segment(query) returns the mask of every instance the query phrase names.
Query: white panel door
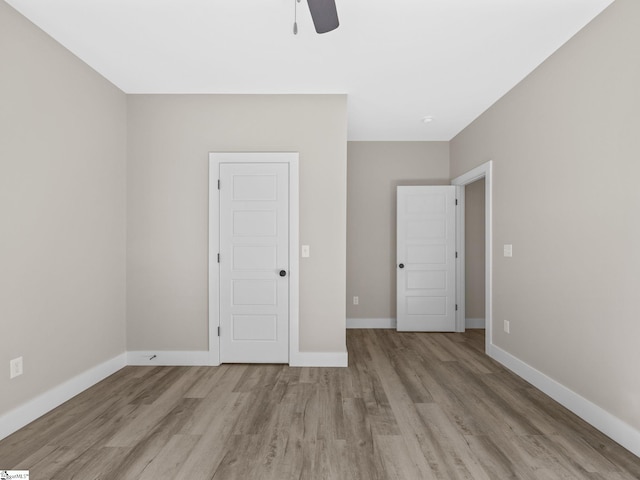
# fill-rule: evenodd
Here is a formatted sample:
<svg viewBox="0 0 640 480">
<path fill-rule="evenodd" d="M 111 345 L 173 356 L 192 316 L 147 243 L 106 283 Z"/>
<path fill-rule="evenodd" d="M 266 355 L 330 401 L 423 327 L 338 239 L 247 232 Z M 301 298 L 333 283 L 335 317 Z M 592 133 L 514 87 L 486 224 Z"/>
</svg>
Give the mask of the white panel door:
<svg viewBox="0 0 640 480">
<path fill-rule="evenodd" d="M 397 331 L 455 331 L 455 274 L 456 270 L 455 237 L 455 186 L 399 186 L 397 193 Z"/>
<path fill-rule="evenodd" d="M 289 359 L 289 301 L 288 297 L 289 285 L 289 194 L 288 163 L 220 163 L 220 170 L 220 347 L 220 362 L 225 363 L 287 363 Z"/>
</svg>

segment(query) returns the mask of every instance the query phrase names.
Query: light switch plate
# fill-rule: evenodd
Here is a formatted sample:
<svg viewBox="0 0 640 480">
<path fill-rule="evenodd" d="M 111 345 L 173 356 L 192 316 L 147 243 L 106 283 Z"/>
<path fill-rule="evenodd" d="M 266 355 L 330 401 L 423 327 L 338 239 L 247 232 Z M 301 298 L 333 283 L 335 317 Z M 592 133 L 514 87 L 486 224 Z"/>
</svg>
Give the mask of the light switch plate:
<svg viewBox="0 0 640 480">
<path fill-rule="evenodd" d="M 301 248 L 301 256 L 304 258 L 308 258 L 310 255 L 310 249 L 309 245 L 302 245 Z"/>
<path fill-rule="evenodd" d="M 504 253 L 504 257 L 512 257 L 513 250 L 511 244 L 505 244 L 504 247 L 503 251 Z"/>
</svg>

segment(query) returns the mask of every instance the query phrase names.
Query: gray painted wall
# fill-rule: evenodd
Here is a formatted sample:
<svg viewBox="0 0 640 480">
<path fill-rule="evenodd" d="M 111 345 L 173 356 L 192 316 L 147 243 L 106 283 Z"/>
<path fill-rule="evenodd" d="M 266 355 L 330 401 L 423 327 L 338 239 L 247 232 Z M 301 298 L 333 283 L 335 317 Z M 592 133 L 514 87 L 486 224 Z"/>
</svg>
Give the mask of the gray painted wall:
<svg viewBox="0 0 640 480">
<path fill-rule="evenodd" d="M 125 171 L 126 149 L 126 96 L 6 4 L 0 2 L 0 252 L 0 392 L 0 415 L 83 372 L 124 352 L 125 348 Z M 24 358 L 24 374 L 10 381 L 8 374 L 9 360 L 20 356 Z"/>
<path fill-rule="evenodd" d="M 640 190 L 637 183 L 640 176 L 640 31 L 640 1 L 618 0 L 522 82 L 451 141 L 451 171 L 453 178 L 488 160 L 494 160 L 494 296 L 494 343 L 632 426 L 640 430 L 640 347 L 640 304 L 637 297 L 640 286 Z M 513 244 L 513 258 L 502 257 L 502 245 Z M 503 319 L 510 320 L 511 333 L 507 335 L 502 328 Z"/>
<path fill-rule="evenodd" d="M 346 138 L 347 104 L 345 95 L 129 95 L 129 142 L 127 179 L 128 212 L 127 219 L 127 345 L 129 350 L 208 350 L 208 153 L 214 151 L 300 151 L 300 244 L 310 245 L 311 257 L 300 259 L 300 351 L 345 352 L 346 202 Z"/>
<path fill-rule="evenodd" d="M 436 185 L 449 184 L 449 142 L 348 142 L 347 284 L 347 318 L 396 318 L 396 186 L 401 185 Z M 359 305 L 353 305 L 353 296 L 359 296 Z"/>
</svg>

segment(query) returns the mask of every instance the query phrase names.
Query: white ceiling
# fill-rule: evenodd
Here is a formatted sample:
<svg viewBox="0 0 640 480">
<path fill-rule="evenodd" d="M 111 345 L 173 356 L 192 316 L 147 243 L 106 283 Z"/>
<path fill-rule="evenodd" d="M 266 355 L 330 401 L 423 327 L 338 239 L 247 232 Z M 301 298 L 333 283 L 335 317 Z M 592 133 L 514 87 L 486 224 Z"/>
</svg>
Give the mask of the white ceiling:
<svg viewBox="0 0 640 480">
<path fill-rule="evenodd" d="M 298 4 L 299 35 L 292 33 L 295 0 L 5 0 L 126 93 L 348 93 L 350 140 L 450 140 L 614 0 L 336 0 L 341 26 L 335 31 L 321 35 L 315 33 L 306 2 Z M 420 119 L 428 115 L 435 119 L 426 125 Z"/>
</svg>

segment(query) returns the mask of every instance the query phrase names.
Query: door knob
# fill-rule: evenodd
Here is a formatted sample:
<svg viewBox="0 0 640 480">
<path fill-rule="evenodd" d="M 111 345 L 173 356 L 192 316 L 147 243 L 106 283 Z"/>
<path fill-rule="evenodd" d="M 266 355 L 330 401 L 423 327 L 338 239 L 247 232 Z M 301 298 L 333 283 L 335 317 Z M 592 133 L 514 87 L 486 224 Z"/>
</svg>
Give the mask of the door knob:
<svg viewBox="0 0 640 480">
<path fill-rule="evenodd" d="M 404 264 L 400 263 L 399 266 L 400 269 L 402 269 L 406 266 Z"/>
<path fill-rule="evenodd" d="M 287 273 L 285 270 L 281 270 L 279 273 L 279 274 L 281 277 L 285 277 Z"/>
</svg>

